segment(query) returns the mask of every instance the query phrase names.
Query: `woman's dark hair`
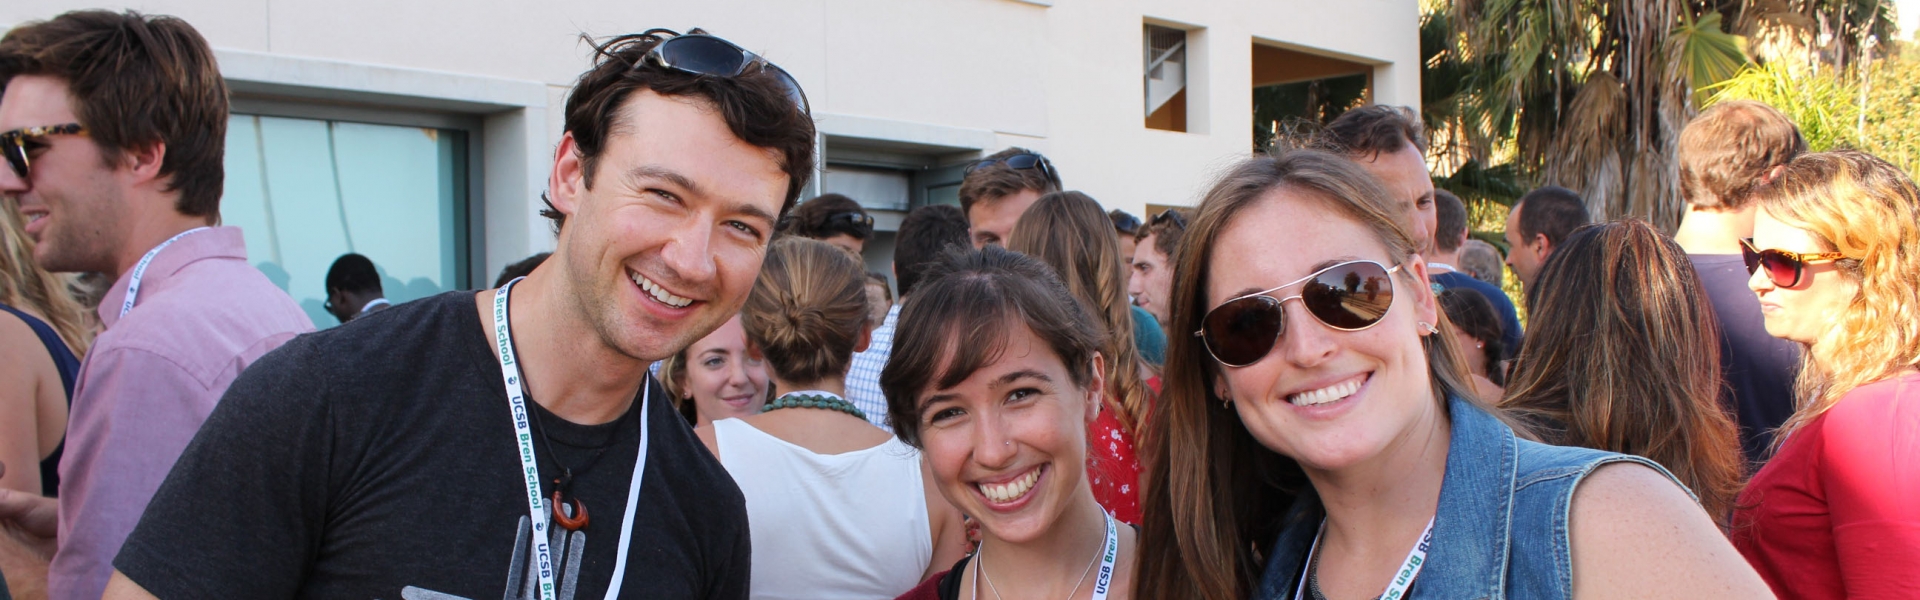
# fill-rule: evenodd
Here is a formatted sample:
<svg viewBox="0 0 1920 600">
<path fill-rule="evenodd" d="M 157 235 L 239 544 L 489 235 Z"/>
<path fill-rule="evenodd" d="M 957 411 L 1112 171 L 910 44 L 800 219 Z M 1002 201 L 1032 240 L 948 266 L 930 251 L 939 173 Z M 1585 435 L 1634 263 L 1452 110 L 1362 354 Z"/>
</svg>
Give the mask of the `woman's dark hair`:
<svg viewBox="0 0 1920 600">
<path fill-rule="evenodd" d="M 823 240 L 842 233 L 859 240 L 866 240 L 871 235 L 873 219 L 855 200 L 843 195 L 830 193 L 809 200 L 796 207 L 784 221 L 783 233 L 819 240 Z"/>
<path fill-rule="evenodd" d="M 1535 284 L 1529 286 L 1530 325 L 1501 406 L 1533 426 L 1545 442 L 1637 455 L 1659 462 L 1696 494 L 1711 516 L 1724 525 L 1742 480 L 1744 461 L 1736 425 L 1719 399 L 1723 381 L 1719 359 L 1718 326 L 1692 263 L 1683 249 L 1644 220 L 1634 219 L 1582 227 L 1554 248 Z"/>
<path fill-rule="evenodd" d="M 871 317 L 865 288 L 866 274 L 849 254 L 822 241 L 788 236 L 771 243 L 755 283 L 742 309 L 741 319 L 747 338 L 764 356 L 772 373 L 788 383 L 807 383 L 846 375 L 863 328 Z"/>
<path fill-rule="evenodd" d="M 644 89 L 665 96 L 695 97 L 718 112 L 735 136 L 750 145 L 780 152 L 780 166 L 790 179 L 781 213 L 790 209 L 812 175 L 815 161 L 815 127 L 810 115 L 794 102 L 785 85 L 772 71 L 755 67 L 736 77 L 713 77 L 664 68 L 644 60 L 654 47 L 678 35 L 670 29 L 654 29 L 642 33 L 617 36 L 602 43 L 584 35 L 580 38 L 593 48 L 593 66 L 579 77 L 566 101 L 564 131 L 572 134 L 582 163 L 585 186 L 592 187 L 600 156 L 613 132 L 642 135 L 648 132 L 634 132 L 621 110 L 629 96 Z M 554 221 L 556 230 L 564 225 L 565 215 L 549 208 L 541 213 Z M 695 28 L 689 34 L 705 32 Z"/>
<path fill-rule="evenodd" d="M 991 245 L 983 250 L 952 246 L 926 271 L 926 278 L 902 306 L 890 357 L 880 377 L 880 386 L 888 402 L 888 421 L 895 434 L 905 443 L 920 447 L 919 399 L 928 391 L 955 387 L 982 368 L 998 360 L 1017 327 L 1023 326 L 1061 358 L 1074 385 L 1085 389 L 1093 379 L 1092 358 L 1098 353 L 1102 340 L 1094 320 L 1049 267 L 1034 258 Z"/>
<path fill-rule="evenodd" d="M 1276 189 L 1294 192 L 1327 213 L 1359 224 L 1396 265 L 1409 263 L 1415 250 L 1410 216 L 1372 175 L 1344 156 L 1318 150 L 1279 149 L 1270 155 L 1243 160 L 1222 176 L 1202 199 L 1176 254 L 1170 311 L 1169 343 L 1163 391 L 1146 427 L 1142 480 L 1142 526 L 1135 583 L 1136 597 L 1225 600 L 1249 597 L 1264 565 L 1263 552 L 1281 530 L 1284 511 L 1308 484 L 1299 463 L 1262 445 L 1215 392 L 1212 385 L 1221 367 L 1194 335 L 1210 306 L 1206 288 L 1214 269 L 1236 269 L 1237 263 L 1212 255 L 1222 233 L 1252 207 L 1271 200 Z M 1425 363 L 1412 366 L 1427 371 L 1435 402 L 1445 408 L 1447 395 L 1475 404 L 1447 320 L 1440 317 L 1436 334 L 1423 336 Z M 1395 287 L 1410 300 L 1431 292 L 1411 269 L 1400 269 Z"/>
<path fill-rule="evenodd" d="M 1502 325 L 1490 301 L 1477 290 L 1462 287 L 1448 289 L 1437 294 L 1436 298 L 1442 310 L 1455 327 L 1482 344 L 1480 352 L 1484 354 L 1488 369 L 1484 375 L 1494 384 L 1504 386 L 1504 371 L 1498 367 L 1505 351 L 1502 342 Z M 1470 352 L 1474 349 L 1462 348 L 1462 352 Z"/>
</svg>

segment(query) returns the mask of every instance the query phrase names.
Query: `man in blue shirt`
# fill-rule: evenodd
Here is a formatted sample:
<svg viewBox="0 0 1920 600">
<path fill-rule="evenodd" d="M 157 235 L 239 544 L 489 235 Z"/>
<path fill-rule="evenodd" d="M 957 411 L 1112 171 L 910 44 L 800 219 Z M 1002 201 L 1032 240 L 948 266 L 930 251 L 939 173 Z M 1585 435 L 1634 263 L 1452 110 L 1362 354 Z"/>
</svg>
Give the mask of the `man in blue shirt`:
<svg viewBox="0 0 1920 600">
<path fill-rule="evenodd" d="M 1502 323 L 1502 344 L 1507 358 L 1511 358 L 1518 347 L 1523 333 L 1514 304 L 1501 288 L 1476 279 L 1458 268 L 1457 264 L 1460 248 L 1468 238 L 1467 215 L 1463 202 L 1446 190 L 1435 190 L 1436 224 L 1433 241 L 1433 251 L 1429 256 L 1429 278 L 1436 292 L 1453 288 L 1469 288 L 1481 293 L 1492 304 Z"/>
</svg>

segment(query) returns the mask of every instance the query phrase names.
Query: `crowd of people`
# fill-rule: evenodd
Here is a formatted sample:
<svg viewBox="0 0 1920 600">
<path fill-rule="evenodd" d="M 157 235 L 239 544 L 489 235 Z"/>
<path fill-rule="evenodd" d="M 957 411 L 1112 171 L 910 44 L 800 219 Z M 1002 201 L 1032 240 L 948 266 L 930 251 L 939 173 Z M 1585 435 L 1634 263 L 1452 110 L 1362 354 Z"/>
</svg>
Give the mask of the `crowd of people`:
<svg viewBox="0 0 1920 600">
<path fill-rule="evenodd" d="M 1920 188 L 1899 167 L 1860 151 L 1810 152 L 1791 120 L 1763 103 L 1717 103 L 1685 127 L 1677 160 L 1687 212 L 1672 236 L 1637 218 L 1595 222 L 1578 192 L 1547 185 L 1515 201 L 1505 223 L 1505 251 L 1472 236 L 1466 203 L 1433 185 L 1420 117 L 1405 107 L 1365 106 L 1226 169 L 1196 203 L 1138 219 L 1071 188 L 1043 153 L 1013 147 L 968 164 L 957 204 L 916 207 L 899 225 L 889 275 L 861 266 L 876 221 L 856 199 L 832 193 L 800 202 L 819 159 L 807 95 L 786 71 L 712 34 L 656 30 L 601 40 L 568 97 L 545 198 L 555 249 L 508 267 L 492 288 L 388 303 L 370 259 L 344 255 L 327 274 L 327 309 L 344 324 L 319 333 L 288 296 L 248 264 L 239 230 L 219 224 L 227 92 L 205 40 L 184 20 L 83 10 L 13 28 L 0 47 L 0 473 L 0 598 L 581 598 L 910 598 L 1902 598 L 1920 593 Z M 1525 287 L 1522 299 L 1502 292 L 1503 262 Z"/>
</svg>

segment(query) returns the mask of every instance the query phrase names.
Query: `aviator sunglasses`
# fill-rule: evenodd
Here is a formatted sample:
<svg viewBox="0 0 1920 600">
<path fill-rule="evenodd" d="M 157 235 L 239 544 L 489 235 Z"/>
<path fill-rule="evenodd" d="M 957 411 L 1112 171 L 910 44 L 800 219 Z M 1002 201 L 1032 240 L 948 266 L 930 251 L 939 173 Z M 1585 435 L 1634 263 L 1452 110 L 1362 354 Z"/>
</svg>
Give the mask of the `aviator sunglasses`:
<svg viewBox="0 0 1920 600">
<path fill-rule="evenodd" d="M 1233 298 L 1213 308 L 1203 318 L 1201 330 L 1195 332 L 1215 359 L 1227 367 L 1243 367 L 1259 361 L 1270 352 L 1286 329 L 1284 302 L 1298 298 L 1309 314 L 1324 325 L 1340 331 L 1360 331 L 1375 325 L 1385 316 L 1393 301 L 1394 290 L 1390 275 L 1400 270 L 1400 266 L 1388 267 L 1374 261 L 1357 260 L 1332 265 L 1300 279 L 1266 290 Z M 1305 282 L 1298 295 L 1275 298 L 1269 294 Z"/>
<path fill-rule="evenodd" d="M 7 162 L 19 178 L 25 179 L 29 177 L 30 161 L 27 144 L 32 139 L 56 135 L 85 135 L 86 131 L 84 127 L 76 122 L 68 124 L 21 128 L 0 133 L 0 154 L 4 154 Z"/>
<path fill-rule="evenodd" d="M 784 88 L 790 99 L 806 113 L 810 115 L 810 105 L 800 85 L 787 71 L 724 39 L 707 34 L 695 29 L 684 35 L 675 34 L 671 30 L 657 29 L 646 33 L 653 35 L 673 35 L 650 50 L 643 60 L 664 68 L 699 75 L 709 75 L 727 78 L 739 77 L 756 63 L 771 74 Z"/>
<path fill-rule="evenodd" d="M 999 159 L 986 159 L 978 161 L 968 166 L 964 174 L 969 175 L 975 171 L 999 163 L 1004 163 L 1011 169 L 1025 169 L 1038 168 L 1042 173 L 1055 188 L 1061 188 L 1062 184 L 1057 172 L 1053 167 L 1048 159 L 1041 155 L 1032 153 L 1022 153 Z"/>
<path fill-rule="evenodd" d="M 1811 261 L 1838 260 L 1846 257 L 1842 252 L 1800 253 L 1776 249 L 1758 249 L 1754 244 L 1752 238 L 1741 238 L 1743 260 L 1750 276 L 1762 268 L 1766 270 L 1768 278 L 1776 287 L 1791 288 L 1797 285 L 1803 276 L 1805 264 Z"/>
</svg>

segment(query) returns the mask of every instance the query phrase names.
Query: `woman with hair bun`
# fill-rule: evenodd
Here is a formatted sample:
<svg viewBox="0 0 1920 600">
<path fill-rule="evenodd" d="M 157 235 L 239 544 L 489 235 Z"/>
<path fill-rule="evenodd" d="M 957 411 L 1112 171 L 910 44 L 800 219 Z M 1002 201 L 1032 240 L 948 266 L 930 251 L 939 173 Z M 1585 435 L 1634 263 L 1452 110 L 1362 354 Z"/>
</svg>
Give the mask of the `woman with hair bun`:
<svg viewBox="0 0 1920 600">
<path fill-rule="evenodd" d="M 854 352 L 865 347 L 871 330 L 863 270 L 848 253 L 820 241 L 790 236 L 772 243 L 740 317 L 751 349 L 765 357 L 777 395 L 758 415 L 716 421 L 695 430 L 734 478 L 746 499 L 752 545 L 751 594 L 752 598 L 889 598 L 904 592 L 965 554 L 964 518 L 936 492 L 919 453 L 868 422 L 866 416 L 845 399 L 845 377 Z"/>
<path fill-rule="evenodd" d="M 1774 455 L 1739 495 L 1733 525 L 1733 541 L 1779 596 L 1795 598 L 1908 598 L 1920 590 L 1920 454 L 1920 190 L 1902 169 L 1869 154 L 1848 151 L 1801 155 L 1789 163 L 1774 183 L 1760 191 L 1752 239 L 1744 241 L 1750 287 L 1758 296 L 1767 332 L 1803 346 L 1797 393 L 1800 409 L 1777 431 Z"/>
</svg>

